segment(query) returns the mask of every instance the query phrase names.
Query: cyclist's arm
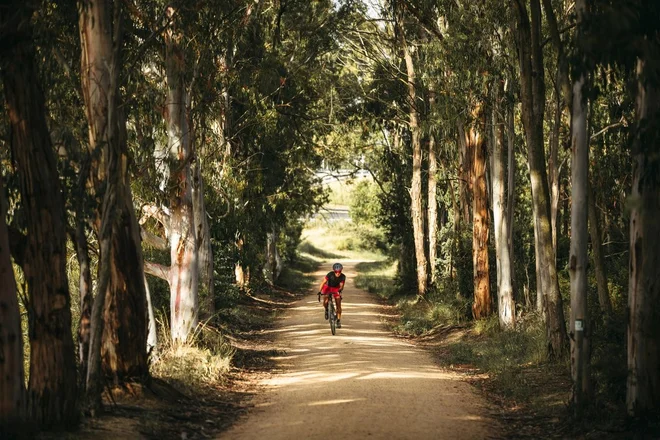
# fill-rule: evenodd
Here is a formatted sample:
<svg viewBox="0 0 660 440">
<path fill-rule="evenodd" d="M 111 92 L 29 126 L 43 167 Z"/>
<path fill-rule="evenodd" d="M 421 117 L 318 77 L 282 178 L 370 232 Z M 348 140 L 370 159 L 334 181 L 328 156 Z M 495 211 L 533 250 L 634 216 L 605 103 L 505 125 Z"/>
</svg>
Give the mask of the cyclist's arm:
<svg viewBox="0 0 660 440">
<path fill-rule="evenodd" d="M 324 279 L 319 288 L 319 293 L 324 291 L 323 290 L 323 289 L 327 282 L 327 278 L 324 278 Z"/>
</svg>

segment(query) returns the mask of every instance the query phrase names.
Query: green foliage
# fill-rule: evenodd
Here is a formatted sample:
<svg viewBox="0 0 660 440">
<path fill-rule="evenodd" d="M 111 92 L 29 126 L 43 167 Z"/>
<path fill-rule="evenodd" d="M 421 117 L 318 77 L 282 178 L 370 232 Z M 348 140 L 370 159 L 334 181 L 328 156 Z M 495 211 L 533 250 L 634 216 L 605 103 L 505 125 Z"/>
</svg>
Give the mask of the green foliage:
<svg viewBox="0 0 660 440">
<path fill-rule="evenodd" d="M 353 190 L 349 213 L 353 222 L 359 225 L 367 225 L 376 226 L 378 223 L 378 216 L 380 209 L 380 201 L 378 197 L 380 193 L 378 186 L 372 181 L 368 180 L 360 180 Z"/>
</svg>

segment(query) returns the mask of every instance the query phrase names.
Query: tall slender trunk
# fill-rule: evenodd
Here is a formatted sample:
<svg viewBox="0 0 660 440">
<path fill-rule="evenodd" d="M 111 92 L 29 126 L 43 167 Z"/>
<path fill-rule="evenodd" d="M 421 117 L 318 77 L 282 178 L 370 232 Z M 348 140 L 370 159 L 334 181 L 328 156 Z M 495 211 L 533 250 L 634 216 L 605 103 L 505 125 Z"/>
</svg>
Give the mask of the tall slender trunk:
<svg viewBox="0 0 660 440">
<path fill-rule="evenodd" d="M 587 292 L 588 283 L 587 276 L 588 257 L 587 252 L 587 209 L 589 153 L 587 126 L 587 108 L 586 97 L 582 94 L 587 86 L 587 73 L 581 72 L 575 80 L 573 87 L 573 99 L 571 121 L 571 232 L 569 266 L 571 293 L 570 331 L 571 335 L 571 368 L 573 383 L 572 402 L 577 413 L 581 413 L 587 403 L 591 393 L 590 364 L 590 329 L 588 325 Z M 578 0 L 576 4 L 579 22 L 576 34 L 578 41 L 582 36 L 581 29 L 585 11 L 585 0 Z"/>
<path fill-rule="evenodd" d="M 506 244 L 509 249 L 509 257 L 511 261 L 510 268 L 510 273 L 512 289 L 515 293 L 515 279 L 513 238 L 515 191 L 515 173 L 516 169 L 515 154 L 515 139 L 514 116 L 514 111 L 513 104 L 507 104 L 506 116 L 507 148 L 507 202 L 507 213 L 504 218 L 507 220 L 506 230 L 501 231 L 506 234 Z"/>
<path fill-rule="evenodd" d="M 548 349 L 551 357 L 561 357 L 565 354 L 568 341 L 552 243 L 552 235 L 550 217 L 549 193 L 543 139 L 543 122 L 545 102 L 544 68 L 541 44 L 541 10 L 539 0 L 531 0 L 531 23 L 524 0 L 516 0 L 514 8 L 517 20 L 516 27 L 518 42 L 523 113 L 523 121 L 526 134 L 532 191 L 532 204 L 536 233 L 536 249 L 540 282 L 545 302 Z"/>
<path fill-rule="evenodd" d="M 513 243 L 513 236 L 515 193 L 515 173 L 516 169 L 515 152 L 515 137 L 514 114 L 514 109 L 513 104 L 507 104 L 506 118 L 507 148 L 507 210 L 507 217 L 508 221 L 507 230 L 507 244 L 509 248 L 509 253 L 513 261 L 514 254 Z M 514 267 L 512 263 L 511 270 L 512 285 L 515 278 Z"/>
<path fill-rule="evenodd" d="M 425 242 L 422 193 L 422 153 L 420 140 L 421 130 L 418 119 L 414 63 L 403 34 L 403 30 L 400 30 L 399 35 L 406 66 L 407 76 L 407 101 L 409 113 L 409 127 L 411 132 L 412 150 L 412 178 L 410 194 L 411 198 L 411 211 L 416 262 L 417 294 L 422 297 L 426 292 L 428 279 L 427 267 L 428 265 L 425 250 Z"/>
<path fill-rule="evenodd" d="M 0 323 L 0 360 L 0 413 L 0 437 L 15 438 L 22 430 L 25 417 L 25 397 L 23 355 L 23 337 L 21 329 L 21 322 L 17 296 L 16 286 L 9 248 L 8 228 L 6 222 L 7 205 L 4 195 L 4 187 L 0 176 Z"/>
<path fill-rule="evenodd" d="M 428 257 L 430 265 L 430 279 L 431 283 L 435 283 L 436 279 L 437 237 L 437 226 L 438 222 L 437 201 L 437 166 L 435 137 L 432 132 L 429 137 L 428 152 L 428 160 L 429 164 L 428 177 L 428 232 L 429 252 Z"/>
<path fill-rule="evenodd" d="M 550 141 L 550 152 L 548 164 L 549 171 L 548 175 L 549 179 L 550 199 L 550 217 L 552 237 L 553 252 L 556 260 L 557 252 L 557 241 L 558 231 L 557 222 L 559 203 L 559 166 L 558 162 L 559 156 L 560 133 L 561 117 L 562 113 L 561 98 L 556 91 L 556 103 L 552 133 Z"/>
<path fill-rule="evenodd" d="M 489 216 L 486 174 L 486 166 L 487 162 L 486 155 L 487 150 L 486 143 L 476 125 L 485 126 L 481 108 L 475 112 L 476 120 L 467 132 L 466 142 L 468 146 L 468 151 L 472 151 L 473 163 L 472 169 L 473 185 L 473 250 L 474 292 L 474 302 L 472 306 L 473 315 L 475 319 L 480 319 L 491 315 L 492 311 L 490 287 L 488 249 L 489 235 Z"/>
<path fill-rule="evenodd" d="M 45 427 L 58 426 L 71 426 L 77 424 L 77 386 L 74 345 L 71 327 L 70 297 L 66 268 L 66 224 L 63 198 L 60 187 L 55 153 L 46 121 L 44 98 L 39 84 L 32 43 L 25 35 L 32 35 L 30 30 L 20 29 L 25 34 L 6 49 L 5 62 L 2 71 L 5 97 L 11 130 L 11 149 L 18 171 L 20 192 L 27 229 L 27 238 L 23 268 L 29 296 L 28 313 L 30 329 L 30 371 L 27 398 L 27 413 L 32 422 Z M 3 23 L 7 23 L 5 32 L 18 34 L 19 25 L 29 27 L 31 11 L 21 4 L 12 5 L 18 12 L 17 16 L 7 17 L 8 11 L 0 12 Z"/>
<path fill-rule="evenodd" d="M 107 275 L 107 289 L 103 292 L 105 299 L 95 298 L 92 313 L 92 335 L 90 345 L 90 369 L 97 361 L 97 356 L 101 356 L 103 373 L 116 385 L 124 382 L 143 379 L 148 376 L 148 363 L 146 349 L 146 295 L 144 283 L 144 267 L 139 226 L 135 215 L 129 181 L 126 124 L 120 103 L 121 39 L 121 2 L 95 2 L 80 0 L 79 5 L 79 23 L 81 46 L 81 80 L 89 131 L 89 147 L 92 160 L 90 171 L 91 186 L 98 208 L 95 229 L 101 247 L 99 279 Z M 88 388 L 100 375 L 95 371 L 90 371 L 87 380 L 88 394 L 96 392 Z M 94 308 L 101 303 L 103 308 L 102 322 L 95 322 Z M 95 348 L 93 334 L 102 339 L 100 347 Z M 114 194 L 107 195 L 110 186 Z M 100 354 L 94 353 L 94 349 L 100 349 Z M 105 223 L 107 231 L 101 231 Z M 96 287 L 104 285 L 99 281 Z"/>
<path fill-rule="evenodd" d="M 503 147 L 504 139 L 504 128 L 498 119 L 499 89 L 495 88 L 492 112 L 493 139 L 492 168 L 493 220 L 494 237 L 496 250 L 498 311 L 500 326 L 504 328 L 512 328 L 515 323 L 515 305 L 513 295 L 511 271 L 512 265 L 509 243 L 508 211 L 505 190 L 505 160 Z"/>
<path fill-rule="evenodd" d="M 601 311 L 604 315 L 610 315 L 612 310 L 611 301 L 609 295 L 609 291 L 601 239 L 601 232 L 595 198 L 595 194 L 589 182 L 587 198 L 588 202 L 589 231 L 591 236 L 594 271 L 596 276 L 599 304 Z"/>
<path fill-rule="evenodd" d="M 177 343 L 185 342 L 198 322 L 198 256 L 194 223 L 190 162 L 192 158 L 190 136 L 185 104 L 188 100 L 184 82 L 184 72 L 185 62 L 182 44 L 183 36 L 176 26 L 177 14 L 173 7 L 167 7 L 167 15 L 170 22 L 164 35 L 166 48 L 166 70 L 168 91 L 166 104 L 167 112 L 168 148 L 174 169 L 170 169 L 170 177 L 174 190 L 170 197 L 171 216 L 170 221 L 170 284 L 171 330 L 172 340 Z"/>
<path fill-rule="evenodd" d="M 657 417 L 660 406 L 660 313 L 660 284 L 657 279 L 660 266 L 660 204 L 660 176 L 658 172 L 660 164 L 660 129 L 657 122 L 660 118 L 660 94 L 652 55 L 647 53 L 639 59 L 637 67 L 638 82 L 636 117 L 636 129 L 632 151 L 634 162 L 631 199 L 630 238 L 630 270 L 629 277 L 627 343 L 628 372 L 627 387 L 627 408 L 630 415 L 637 418 Z M 654 42 L 654 48 L 652 53 L 657 53 L 658 47 Z"/>
<path fill-rule="evenodd" d="M 197 238 L 197 250 L 198 254 L 200 313 L 203 317 L 207 318 L 215 315 L 215 306 L 213 256 L 211 241 L 210 228 L 207 216 L 204 198 L 204 185 L 201 170 L 199 153 L 192 168 L 192 181 L 193 213 L 195 224 L 195 234 Z"/>
<path fill-rule="evenodd" d="M 459 189 L 461 216 L 464 224 L 469 224 L 471 220 L 470 209 L 473 177 L 472 179 L 472 164 L 473 158 L 466 142 L 467 136 L 464 129 L 464 123 L 460 119 L 457 124 L 459 155 L 459 170 L 460 182 Z"/>
</svg>

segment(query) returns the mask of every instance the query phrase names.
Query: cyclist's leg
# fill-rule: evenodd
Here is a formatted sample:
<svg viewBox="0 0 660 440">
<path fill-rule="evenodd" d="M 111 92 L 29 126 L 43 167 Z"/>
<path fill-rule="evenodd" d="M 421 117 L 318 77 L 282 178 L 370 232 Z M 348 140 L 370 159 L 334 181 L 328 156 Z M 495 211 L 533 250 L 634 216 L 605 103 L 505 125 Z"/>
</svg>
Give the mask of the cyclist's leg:
<svg viewBox="0 0 660 440">
<path fill-rule="evenodd" d="M 335 297 L 336 304 L 337 310 L 337 317 L 340 321 L 341 318 L 342 310 L 341 304 L 342 300 L 339 294 L 336 294 Z"/>
<path fill-rule="evenodd" d="M 323 294 L 323 305 L 325 309 L 325 319 L 328 319 L 328 312 L 329 294 Z"/>
</svg>

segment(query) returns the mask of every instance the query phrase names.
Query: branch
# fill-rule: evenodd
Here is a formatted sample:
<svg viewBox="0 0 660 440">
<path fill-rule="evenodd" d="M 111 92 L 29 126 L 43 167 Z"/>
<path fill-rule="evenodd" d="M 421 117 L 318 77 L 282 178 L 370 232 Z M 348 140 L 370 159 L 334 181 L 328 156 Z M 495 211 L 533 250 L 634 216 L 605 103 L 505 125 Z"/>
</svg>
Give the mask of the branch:
<svg viewBox="0 0 660 440">
<path fill-rule="evenodd" d="M 144 243 L 154 248 L 161 250 L 167 250 L 169 246 L 167 240 L 152 233 L 141 227 L 141 236 Z"/>
<path fill-rule="evenodd" d="M 155 276 L 169 282 L 170 267 L 144 260 L 144 272 L 151 275 Z"/>
<path fill-rule="evenodd" d="M 622 126 L 624 126 L 624 122 L 623 117 L 621 120 L 615 123 L 613 123 L 605 127 L 596 133 L 592 135 L 591 135 L 590 139 L 592 140 L 610 130 L 611 129 L 616 128 Z"/>
<path fill-rule="evenodd" d="M 166 231 L 166 235 L 169 235 L 169 224 L 170 226 L 169 212 L 167 212 L 166 208 L 162 208 L 155 205 L 146 204 L 142 208 L 142 212 L 143 214 L 139 221 L 139 224 L 142 225 L 150 218 L 154 218 L 163 226 Z"/>
</svg>

